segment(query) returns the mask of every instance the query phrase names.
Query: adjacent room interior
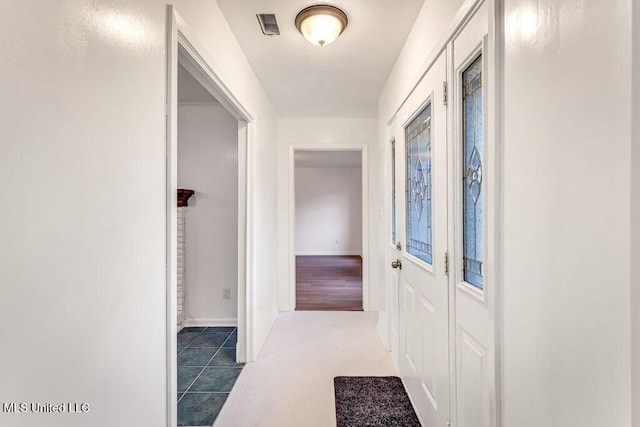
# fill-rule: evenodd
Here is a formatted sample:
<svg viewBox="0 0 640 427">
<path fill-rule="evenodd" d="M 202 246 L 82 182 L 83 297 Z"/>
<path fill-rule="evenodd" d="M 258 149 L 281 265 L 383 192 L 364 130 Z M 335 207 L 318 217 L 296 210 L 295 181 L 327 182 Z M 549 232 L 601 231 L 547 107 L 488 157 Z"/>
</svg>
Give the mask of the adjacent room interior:
<svg viewBox="0 0 640 427">
<path fill-rule="evenodd" d="M 295 150 L 295 212 L 296 310 L 328 310 L 361 311 L 363 307 L 362 242 L 362 163 L 360 151 L 313 151 Z"/>
</svg>

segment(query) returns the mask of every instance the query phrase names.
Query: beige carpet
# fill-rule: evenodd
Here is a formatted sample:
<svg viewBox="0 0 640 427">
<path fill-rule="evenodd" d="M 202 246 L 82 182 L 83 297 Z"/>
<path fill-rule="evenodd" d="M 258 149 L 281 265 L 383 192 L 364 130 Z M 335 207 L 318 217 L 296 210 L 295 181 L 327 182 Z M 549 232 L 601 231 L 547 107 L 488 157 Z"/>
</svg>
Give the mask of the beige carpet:
<svg viewBox="0 0 640 427">
<path fill-rule="evenodd" d="M 335 376 L 389 376 L 398 375 L 389 354 L 384 348 L 375 329 L 377 314 L 368 312 L 307 312 L 283 312 L 278 318 L 256 362 L 246 365 L 215 422 L 216 427 L 258 426 L 291 427 L 324 427 L 336 425 L 333 381 Z"/>
</svg>

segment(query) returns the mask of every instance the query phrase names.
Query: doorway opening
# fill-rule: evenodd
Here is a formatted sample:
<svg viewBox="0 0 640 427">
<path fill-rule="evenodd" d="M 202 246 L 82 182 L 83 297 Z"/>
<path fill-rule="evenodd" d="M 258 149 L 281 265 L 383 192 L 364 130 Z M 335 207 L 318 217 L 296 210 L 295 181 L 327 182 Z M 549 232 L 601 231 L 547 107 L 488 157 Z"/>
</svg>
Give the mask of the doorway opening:
<svg viewBox="0 0 640 427">
<path fill-rule="evenodd" d="M 364 290 L 363 283 L 365 256 L 365 224 L 363 189 L 363 152 L 359 150 L 343 150 L 337 151 L 296 149 L 293 157 L 294 219 L 295 310 L 337 311 L 362 311 L 364 307 Z"/>
<path fill-rule="evenodd" d="M 177 392 L 177 413 L 178 425 L 185 426 L 209 425 L 213 423 L 242 369 L 242 364 L 236 363 L 238 303 L 238 121 L 195 78 L 182 64 L 179 57 L 178 63 L 177 182 L 178 187 L 177 220 Z"/>
<path fill-rule="evenodd" d="M 219 77 L 218 73 L 194 46 L 198 42 L 185 34 L 183 22 L 172 7 L 168 5 L 166 146 L 167 162 L 166 174 L 167 274 L 167 415 L 170 425 L 212 425 L 242 367 L 241 363 L 252 359 L 252 326 L 247 308 L 252 302 L 251 274 L 247 274 L 248 258 L 252 251 L 251 224 L 252 212 L 249 193 L 251 146 L 249 139 L 252 117 Z M 187 206 L 178 207 L 178 195 Z"/>
</svg>

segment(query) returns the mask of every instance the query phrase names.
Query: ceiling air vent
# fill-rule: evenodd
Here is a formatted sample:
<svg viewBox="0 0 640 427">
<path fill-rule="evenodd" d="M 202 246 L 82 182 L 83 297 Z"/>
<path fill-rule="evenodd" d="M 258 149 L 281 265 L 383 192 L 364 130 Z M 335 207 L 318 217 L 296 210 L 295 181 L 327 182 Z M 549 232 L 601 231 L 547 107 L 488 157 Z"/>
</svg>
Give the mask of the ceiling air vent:
<svg viewBox="0 0 640 427">
<path fill-rule="evenodd" d="M 274 35 L 280 35 L 279 28 L 274 14 L 256 14 L 263 34 L 271 36 Z"/>
</svg>

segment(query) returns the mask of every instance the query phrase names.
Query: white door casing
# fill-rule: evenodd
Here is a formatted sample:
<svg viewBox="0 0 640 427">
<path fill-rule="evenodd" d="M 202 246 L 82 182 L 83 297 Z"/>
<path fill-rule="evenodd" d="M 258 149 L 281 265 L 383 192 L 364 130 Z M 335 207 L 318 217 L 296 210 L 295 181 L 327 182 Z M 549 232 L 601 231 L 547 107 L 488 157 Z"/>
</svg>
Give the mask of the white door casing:
<svg viewBox="0 0 640 427">
<path fill-rule="evenodd" d="M 447 250 L 447 153 L 446 110 L 443 101 L 444 92 L 443 83 L 446 79 L 446 54 L 443 53 L 435 62 L 400 110 L 395 124 L 397 171 L 397 227 L 398 239 L 402 246 L 400 257 L 402 268 L 398 274 L 399 294 L 399 369 L 406 387 L 421 420 L 425 425 L 445 426 L 449 419 L 450 394 L 449 361 L 449 301 L 445 263 L 445 254 Z M 408 252 L 407 217 L 407 197 L 422 199 L 431 196 L 431 262 L 426 262 Z M 426 108 L 430 108 L 430 115 L 424 120 L 431 120 L 426 132 L 430 134 L 430 149 L 431 169 L 430 187 L 425 174 L 418 172 L 429 167 L 421 161 L 418 167 L 407 176 L 407 142 L 404 129 Z M 414 213 L 414 220 L 430 213 L 421 210 L 419 214 Z M 421 156 L 414 156 L 412 161 Z M 395 281 L 392 276 L 391 285 Z"/>
<path fill-rule="evenodd" d="M 399 240 L 398 229 L 398 182 L 400 178 L 397 164 L 403 160 L 394 135 L 387 145 L 386 157 L 387 161 L 386 176 L 386 204 L 392 213 L 387 217 L 386 232 L 386 238 L 389 244 L 386 254 L 386 265 L 390 266 L 392 262 L 399 260 L 401 255 L 401 248 L 402 244 Z M 385 277 L 385 303 L 382 308 L 381 316 L 386 316 L 387 348 L 391 353 L 395 365 L 399 368 L 399 335 L 400 331 L 399 320 L 399 278 L 401 270 L 387 267 Z M 395 133 L 395 121 L 388 128 Z M 394 212 L 396 218 L 393 222 Z M 391 195 L 395 194 L 395 198 Z"/>
<path fill-rule="evenodd" d="M 361 163 L 362 207 L 361 214 L 362 240 L 361 244 L 362 256 L 362 302 L 364 311 L 369 311 L 370 303 L 369 280 L 369 220 L 368 216 L 369 208 L 368 154 L 367 143 L 294 143 L 289 145 L 288 166 L 288 198 L 289 202 L 288 211 L 288 289 L 287 303 L 291 310 L 295 310 L 296 304 L 296 273 L 295 230 L 295 151 L 302 151 L 333 152 L 359 151 L 361 155 Z"/>
</svg>

